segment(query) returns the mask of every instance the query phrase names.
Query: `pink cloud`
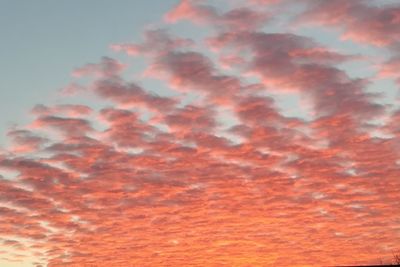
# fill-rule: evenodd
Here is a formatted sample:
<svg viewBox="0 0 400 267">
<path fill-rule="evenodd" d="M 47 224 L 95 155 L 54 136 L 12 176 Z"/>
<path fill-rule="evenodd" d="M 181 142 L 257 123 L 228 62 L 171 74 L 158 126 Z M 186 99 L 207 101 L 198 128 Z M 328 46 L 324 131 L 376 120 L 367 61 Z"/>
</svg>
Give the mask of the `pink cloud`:
<svg viewBox="0 0 400 267">
<path fill-rule="evenodd" d="M 39 117 L 33 122 L 32 127 L 37 129 L 40 128 L 51 128 L 58 131 L 63 134 L 70 136 L 80 135 L 85 132 L 90 132 L 92 129 L 90 122 L 84 119 L 61 117 L 49 115 L 47 116 L 43 116 Z"/>
<path fill-rule="evenodd" d="M 264 26 L 271 16 L 264 11 L 257 11 L 245 7 L 233 9 L 227 12 L 222 13 L 212 6 L 201 4 L 197 1 L 187 0 L 182 0 L 176 7 L 165 15 L 165 19 L 167 22 L 174 23 L 181 20 L 189 20 L 201 24 L 210 24 L 217 27 L 239 30 L 250 30 Z"/>
<path fill-rule="evenodd" d="M 172 39 L 166 30 L 157 29 L 155 30 L 149 30 L 145 32 L 144 37 L 145 41 L 141 44 L 134 44 L 128 43 L 118 44 L 114 44 L 110 47 L 116 51 L 122 51 L 126 53 L 131 56 L 135 56 L 141 54 L 149 54 L 154 53 L 154 51 L 162 52 L 163 51 L 169 51 L 174 49 L 179 48 L 189 47 L 193 45 L 193 41 L 189 39 L 185 38 L 176 38 Z"/>
<path fill-rule="evenodd" d="M 40 150 L 40 147 L 47 142 L 47 138 L 36 135 L 30 131 L 28 130 L 21 130 L 15 129 L 10 131 L 9 131 L 7 135 L 12 141 L 12 146 L 11 150 L 20 153 L 34 152 L 35 151 Z"/>
<path fill-rule="evenodd" d="M 365 42 L 379 46 L 389 46 L 400 42 L 400 36 L 397 29 L 400 23 L 400 9 L 397 5 L 392 5 L 375 6 L 369 5 L 367 1 L 360 0 L 350 1 L 341 0 L 333 1 L 321 1 L 306 1 L 308 5 L 306 10 L 298 19 L 298 21 L 314 24 L 320 24 L 340 28 L 344 31 L 342 36 L 347 39 L 351 39 L 358 42 Z"/>
<path fill-rule="evenodd" d="M 143 106 L 151 110 L 159 111 L 157 110 L 163 111 L 171 109 L 177 102 L 172 98 L 159 96 L 146 91 L 134 83 L 124 83 L 119 80 L 107 79 L 109 80 L 100 80 L 94 84 L 94 90 L 96 94 L 102 98 L 113 101 L 114 103 L 122 105 L 129 105 L 133 106 L 136 105 Z"/>
<path fill-rule="evenodd" d="M 378 74 L 377 74 L 379 78 L 388 79 L 395 79 L 396 83 L 400 85 L 400 76 L 398 72 L 398 70 L 400 67 L 400 58 L 399 56 L 395 56 L 380 65 L 379 69 Z"/>
<path fill-rule="evenodd" d="M 43 105 L 36 105 L 32 110 L 33 114 L 42 116 L 45 115 L 49 115 L 57 113 L 58 114 L 64 114 L 68 116 L 74 117 L 81 116 L 89 115 L 92 111 L 90 107 L 83 105 L 65 104 L 61 104 L 63 105 L 58 105 L 50 107 Z"/>
<path fill-rule="evenodd" d="M 170 22 L 175 22 L 182 19 L 193 19 L 194 21 L 202 23 L 208 20 L 213 20 L 218 17 L 218 13 L 216 9 L 211 6 L 197 4 L 193 1 L 189 0 L 183 0 L 172 10 L 165 15 L 165 19 Z"/>
<path fill-rule="evenodd" d="M 103 77 L 111 77 L 120 73 L 125 67 L 123 64 L 114 59 L 107 57 L 103 57 L 100 64 L 88 64 L 82 67 L 75 69 L 73 73 L 73 76 L 77 77 L 88 76 L 93 75 Z"/>
<path fill-rule="evenodd" d="M 250 6 L 223 11 L 199 1 L 181 1 L 166 17 L 169 23 L 188 19 L 207 27 L 216 28 L 203 50 L 191 40 L 171 35 L 165 30 L 146 30 L 143 42 L 112 45 L 112 49 L 131 55 L 144 57 L 148 79 L 155 79 L 170 90 L 163 96 L 155 94 L 157 83 L 142 86 L 121 74 L 126 66 L 115 59 L 105 58 L 75 70 L 78 76 L 92 76 L 88 84 L 79 85 L 79 92 L 87 93 L 89 104 L 75 104 L 72 97 L 70 104 L 36 105 L 31 112 L 34 118 L 30 124 L 9 130 L 10 143 L 0 155 L 0 243 L 17 251 L 6 255 L 12 260 L 24 260 L 24 252 L 34 253 L 43 266 L 163 266 L 167 261 L 170 266 L 245 266 L 282 266 L 374 264 L 382 258 L 387 262 L 398 243 L 398 210 L 400 183 L 398 107 L 381 104 L 377 95 L 369 90 L 369 78 L 352 78 L 340 64 L 360 59 L 358 55 L 343 54 L 310 38 L 293 33 L 260 31 L 268 18 L 253 7 L 272 1 L 251 1 Z M 390 33 L 393 19 L 387 21 L 379 15 L 394 14 L 395 9 L 368 6 L 364 1 L 307 2 L 307 14 L 314 10 L 309 22 L 338 27 L 341 19 L 346 30 L 374 44 L 390 46 L 396 42 L 394 35 L 379 43 L 377 29 L 383 25 L 383 32 Z M 313 114 L 307 118 L 286 116 L 283 108 L 293 103 L 281 104 L 275 93 L 294 92 L 310 103 Z M 378 76 L 396 78 L 395 70 L 397 62 L 394 58 L 386 62 Z M 370 34 L 359 22 L 369 21 Z M 382 131 L 386 137 L 375 135 L 371 129 Z M 225 72 L 218 58 L 230 68 Z"/>
</svg>

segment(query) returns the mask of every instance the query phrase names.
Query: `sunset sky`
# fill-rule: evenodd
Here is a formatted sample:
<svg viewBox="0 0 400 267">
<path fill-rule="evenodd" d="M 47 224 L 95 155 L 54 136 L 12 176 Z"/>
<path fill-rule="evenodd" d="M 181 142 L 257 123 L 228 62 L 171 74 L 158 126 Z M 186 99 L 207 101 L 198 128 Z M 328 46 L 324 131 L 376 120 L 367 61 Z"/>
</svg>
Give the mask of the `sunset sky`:
<svg viewBox="0 0 400 267">
<path fill-rule="evenodd" d="M 58 0 L 0 0 L 0 188 L 0 267 L 117 266 L 322 266 L 391 263 L 393 254 L 400 250 L 400 0 L 114 0 Z"/>
</svg>

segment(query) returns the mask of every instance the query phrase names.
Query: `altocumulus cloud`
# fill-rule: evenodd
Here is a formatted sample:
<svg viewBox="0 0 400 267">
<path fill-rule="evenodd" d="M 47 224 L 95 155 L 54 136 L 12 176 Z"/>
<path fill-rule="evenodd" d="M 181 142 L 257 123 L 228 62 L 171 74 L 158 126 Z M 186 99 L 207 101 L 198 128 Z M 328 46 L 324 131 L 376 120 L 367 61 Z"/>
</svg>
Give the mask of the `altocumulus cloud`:
<svg viewBox="0 0 400 267">
<path fill-rule="evenodd" d="M 73 71 L 73 79 L 63 92 L 72 101 L 61 105 L 42 103 L 32 108 L 30 124 L 9 129 L 9 146 L 0 153 L 0 243 L 11 250 L 0 251 L 1 258 L 15 261 L 34 256 L 39 264 L 50 266 L 288 266 L 378 263 L 380 258 L 388 259 L 400 243 L 400 136 L 398 99 L 388 103 L 381 101 L 383 93 L 370 90 L 375 79 L 387 79 L 399 83 L 400 5 L 379 5 L 378 1 L 307 0 L 301 1 L 274 0 L 232 1 L 223 9 L 204 1 L 183 0 L 163 17 L 163 26 L 144 30 L 142 42 L 111 44 L 111 49 L 127 62 L 104 56 L 96 63 L 89 63 Z M 336 47 L 324 45 L 317 37 L 289 31 L 311 26 L 322 30 L 334 30 L 346 42 L 350 42 L 355 49 L 345 52 Z M 133 58 L 140 57 L 147 63 L 141 78 L 162 83 L 164 93 L 126 75 Z M 177 23 L 185 23 L 208 32 L 204 40 L 195 40 L 170 33 Z M 375 74 L 355 79 L 346 64 L 356 64 L 374 61 Z M 307 116 L 288 115 L 291 104 L 281 102 L 286 97 L 301 97 L 297 109 L 308 109 Z M 355 53 L 357 45 L 368 45 L 383 56 Z M 77 97 L 88 98 L 87 104 L 75 104 Z"/>
</svg>

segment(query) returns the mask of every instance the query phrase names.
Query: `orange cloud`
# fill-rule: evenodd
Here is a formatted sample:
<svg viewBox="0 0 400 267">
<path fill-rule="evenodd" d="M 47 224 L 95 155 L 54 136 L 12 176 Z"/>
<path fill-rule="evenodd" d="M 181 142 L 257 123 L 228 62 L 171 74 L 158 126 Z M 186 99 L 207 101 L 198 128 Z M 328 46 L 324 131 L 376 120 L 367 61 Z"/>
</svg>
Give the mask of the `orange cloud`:
<svg viewBox="0 0 400 267">
<path fill-rule="evenodd" d="M 162 83 L 169 91 L 163 95 L 152 94 L 154 84 L 142 85 L 124 76 L 125 65 L 109 57 L 77 69 L 77 76 L 91 76 L 90 80 L 76 82 L 73 93 L 89 95 L 89 104 L 80 104 L 38 105 L 32 109 L 32 124 L 13 128 L 9 133 L 10 144 L 0 155 L 0 245 L 12 248 L 12 253 L 0 252 L 7 259 L 20 260 L 34 254 L 42 266 L 311 266 L 379 263 L 379 259 L 389 260 L 393 250 L 398 249 L 400 186 L 399 107 L 381 104 L 377 95 L 368 91 L 369 78 L 354 79 L 338 64 L 359 59 L 358 55 L 342 54 L 308 37 L 286 32 L 265 32 L 260 29 L 270 20 L 251 8 L 258 4 L 280 1 L 251 1 L 250 7 L 235 7 L 229 12 L 195 1 L 182 1 L 166 17 L 169 22 L 188 19 L 215 30 L 202 51 L 193 40 L 174 36 L 166 30 L 146 30 L 143 43 L 116 44 L 111 47 L 130 56 L 143 56 L 147 66 L 148 78 Z M 318 10 L 311 21 L 339 28 L 340 20 L 328 13 L 328 6 L 339 14 L 349 32 L 367 34 L 359 22 L 368 21 L 374 26 L 364 39 L 376 44 L 375 24 L 379 22 L 386 32 L 392 32 L 392 23 L 380 18 L 379 14 L 392 14 L 396 8 L 372 7 L 358 0 L 351 4 L 341 1 L 317 1 L 306 6 L 305 14 Z M 307 99 L 313 112 L 309 118 L 285 115 L 273 92 L 294 92 Z M 388 61 L 380 75 L 393 79 L 395 62 Z M 353 9 L 353 4 L 366 14 L 372 13 L 370 20 Z M 227 73 L 223 71 L 218 58 L 231 67 Z M 383 42 L 386 46 L 396 41 L 393 36 Z M 381 131 L 385 136 L 375 135 L 370 129 Z"/>
</svg>

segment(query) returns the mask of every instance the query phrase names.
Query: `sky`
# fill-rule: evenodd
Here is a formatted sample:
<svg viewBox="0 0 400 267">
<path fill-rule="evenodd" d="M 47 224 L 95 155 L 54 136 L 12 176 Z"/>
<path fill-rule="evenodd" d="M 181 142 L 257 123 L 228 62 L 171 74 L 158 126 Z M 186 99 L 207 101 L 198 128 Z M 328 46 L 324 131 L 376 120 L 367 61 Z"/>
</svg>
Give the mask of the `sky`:
<svg viewBox="0 0 400 267">
<path fill-rule="evenodd" d="M 396 0 L 263 0 L 67 1 L 22 1 L 0 0 L 0 59 L 0 224 L 0 267 L 111 266 L 322 266 L 391 263 L 394 254 L 400 252 L 400 73 L 400 1 Z"/>
</svg>

